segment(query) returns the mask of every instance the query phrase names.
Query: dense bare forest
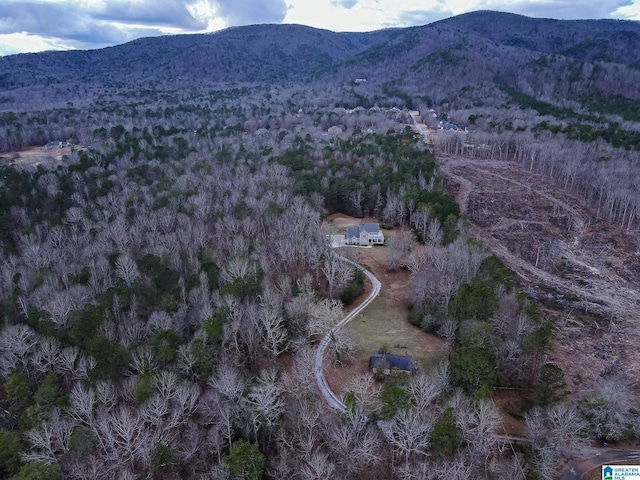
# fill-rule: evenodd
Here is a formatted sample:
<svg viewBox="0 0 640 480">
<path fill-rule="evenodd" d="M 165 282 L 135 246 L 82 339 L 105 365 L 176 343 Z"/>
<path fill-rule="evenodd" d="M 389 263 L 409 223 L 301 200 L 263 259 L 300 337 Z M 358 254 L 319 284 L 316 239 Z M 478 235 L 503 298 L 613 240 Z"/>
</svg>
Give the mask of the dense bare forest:
<svg viewBox="0 0 640 480">
<path fill-rule="evenodd" d="M 438 174 L 438 155 L 516 162 L 581 198 L 596 217 L 628 233 L 637 232 L 640 197 L 637 166 L 640 147 L 638 49 L 640 27 L 632 22 L 561 22 L 500 15 L 504 30 L 486 28 L 499 13 L 479 12 L 417 28 L 345 35 L 294 26 L 260 26 L 232 29 L 215 35 L 163 37 L 92 52 L 56 52 L 0 58 L 0 315 L 0 479 L 174 478 L 311 479 L 553 478 L 560 454 L 590 441 L 639 441 L 640 427 L 634 378 L 616 377 L 618 384 L 582 385 L 589 394 L 568 391 L 562 366 L 550 361 L 559 314 L 471 233 L 470 222 L 479 222 L 480 213 L 464 213 Z M 335 255 L 325 239 L 326 216 L 338 212 L 357 218 L 376 218 L 395 234 L 386 246 L 388 271 L 408 270 L 406 297 L 410 324 L 445 340 L 451 354 L 439 366 L 404 377 L 356 376 L 350 382 L 342 416 L 328 409 L 315 384 L 313 357 L 316 344 L 366 288 L 361 275 Z M 347 364 L 358 351 L 353 337 L 343 330 L 332 338 L 332 350 Z M 526 424 L 525 441 L 513 443 L 498 431 L 506 414 Z M 501 412 L 492 399 L 500 387 L 523 392 L 522 399 Z M 412 109 L 433 132 L 430 145 L 412 130 Z M 438 130 L 441 121 L 456 128 Z"/>
</svg>

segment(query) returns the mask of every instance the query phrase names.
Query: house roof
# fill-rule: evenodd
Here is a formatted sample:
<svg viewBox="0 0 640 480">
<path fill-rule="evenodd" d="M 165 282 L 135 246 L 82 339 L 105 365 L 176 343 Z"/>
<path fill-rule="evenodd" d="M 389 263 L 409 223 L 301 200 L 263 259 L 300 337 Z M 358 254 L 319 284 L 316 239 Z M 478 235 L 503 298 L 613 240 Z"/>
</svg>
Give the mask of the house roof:
<svg viewBox="0 0 640 480">
<path fill-rule="evenodd" d="M 347 227 L 347 238 L 358 237 L 363 230 L 370 234 L 376 234 L 380 232 L 379 223 L 363 223 L 358 226 L 351 226 Z"/>
<path fill-rule="evenodd" d="M 358 237 L 360 236 L 360 232 L 364 231 L 368 233 L 378 233 L 380 230 L 380 223 L 362 223 L 357 227 L 347 227 L 347 238 Z"/>
<path fill-rule="evenodd" d="M 360 229 L 362 229 L 368 232 L 369 233 L 377 233 L 381 230 L 378 223 L 365 223 L 361 224 Z"/>
<path fill-rule="evenodd" d="M 374 354 L 370 357 L 370 361 L 369 365 L 371 369 L 374 367 L 377 361 L 386 361 L 389 365 L 390 368 L 397 368 L 404 371 L 411 371 L 413 363 L 413 360 L 411 356 L 404 356 L 393 354 Z"/>
<path fill-rule="evenodd" d="M 348 238 L 359 237 L 359 233 L 360 231 L 359 227 L 354 226 L 351 226 L 347 227 L 347 232 L 346 237 Z"/>
</svg>

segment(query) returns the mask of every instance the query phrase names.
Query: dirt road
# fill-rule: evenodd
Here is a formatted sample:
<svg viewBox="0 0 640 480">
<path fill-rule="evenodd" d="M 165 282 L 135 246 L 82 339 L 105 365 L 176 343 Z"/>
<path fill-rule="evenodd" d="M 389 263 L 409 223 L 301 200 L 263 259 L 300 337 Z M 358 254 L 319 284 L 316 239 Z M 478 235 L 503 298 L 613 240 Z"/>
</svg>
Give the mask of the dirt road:
<svg viewBox="0 0 640 480">
<path fill-rule="evenodd" d="M 590 471 L 603 465 L 627 463 L 632 462 L 636 464 L 640 463 L 640 451 L 609 450 L 605 452 L 599 452 L 589 459 L 577 464 L 573 465 L 566 469 L 562 476 L 562 480 L 581 480 Z"/>
<path fill-rule="evenodd" d="M 324 372 L 324 354 L 328 346 L 332 340 L 333 335 L 355 317 L 374 300 L 381 290 L 381 284 L 373 274 L 356 263 L 343 257 L 339 257 L 344 261 L 351 264 L 362 271 L 368 278 L 372 285 L 372 289 L 369 295 L 359 306 L 354 309 L 345 317 L 323 337 L 316 351 L 314 370 L 317 384 L 321 392 L 327 403 L 331 408 L 344 412 L 346 408 L 345 404 L 341 401 L 330 387 L 326 379 Z"/>
</svg>

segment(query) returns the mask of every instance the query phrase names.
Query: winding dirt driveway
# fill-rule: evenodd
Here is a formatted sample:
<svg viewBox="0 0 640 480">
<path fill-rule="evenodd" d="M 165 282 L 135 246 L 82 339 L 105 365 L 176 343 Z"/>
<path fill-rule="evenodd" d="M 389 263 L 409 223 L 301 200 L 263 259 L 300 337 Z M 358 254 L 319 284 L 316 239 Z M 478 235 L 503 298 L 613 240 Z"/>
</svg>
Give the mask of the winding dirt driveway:
<svg viewBox="0 0 640 480">
<path fill-rule="evenodd" d="M 326 401 L 328 405 L 332 408 L 342 412 L 346 411 L 346 406 L 329 386 L 324 373 L 324 354 L 331 341 L 334 334 L 348 323 L 373 301 L 380 292 L 381 288 L 381 283 L 371 272 L 365 269 L 360 265 L 350 260 L 338 255 L 340 259 L 352 265 L 360 270 L 368 277 L 372 284 L 372 290 L 367 298 L 329 331 L 325 335 L 320 342 L 315 357 L 314 371 L 317 385 Z"/>
</svg>

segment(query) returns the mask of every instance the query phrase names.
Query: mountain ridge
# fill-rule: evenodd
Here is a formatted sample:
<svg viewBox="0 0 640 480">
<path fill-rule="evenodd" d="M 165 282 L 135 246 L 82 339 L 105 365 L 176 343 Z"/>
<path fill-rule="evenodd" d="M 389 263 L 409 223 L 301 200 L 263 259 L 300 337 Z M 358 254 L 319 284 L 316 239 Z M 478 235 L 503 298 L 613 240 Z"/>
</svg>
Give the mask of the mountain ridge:
<svg viewBox="0 0 640 480">
<path fill-rule="evenodd" d="M 412 96 L 432 96 L 435 101 L 456 99 L 471 104 L 493 98 L 499 102 L 505 86 L 546 101 L 577 101 L 586 94 L 602 91 L 640 99 L 640 51 L 640 22 L 618 20 L 568 20 L 540 19 L 508 13 L 483 10 L 464 14 L 422 26 L 364 32 L 334 32 L 301 25 L 282 25 L 270 24 L 235 27 L 212 33 L 140 38 L 124 44 L 96 50 L 55 52 L 14 55 L 0 58 L 0 108 L 11 109 L 26 97 L 51 91 L 59 99 L 79 93 L 90 99 L 103 90 L 151 88 L 171 89 L 213 86 L 219 84 L 311 84 L 315 88 L 340 88 L 358 78 L 370 78 L 370 84 L 358 87 L 373 103 L 389 92 Z"/>
</svg>

